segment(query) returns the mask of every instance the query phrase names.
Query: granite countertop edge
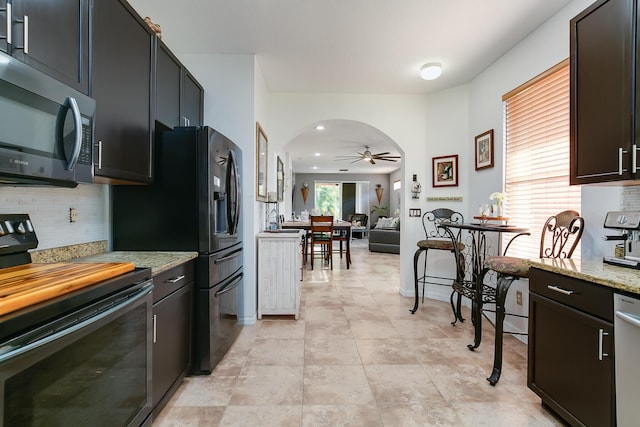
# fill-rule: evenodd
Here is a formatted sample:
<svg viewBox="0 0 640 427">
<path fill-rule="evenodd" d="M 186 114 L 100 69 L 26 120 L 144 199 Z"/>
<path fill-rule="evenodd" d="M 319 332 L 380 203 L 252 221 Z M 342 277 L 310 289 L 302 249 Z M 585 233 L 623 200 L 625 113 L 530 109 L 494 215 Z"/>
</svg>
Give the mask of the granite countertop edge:
<svg viewBox="0 0 640 427">
<path fill-rule="evenodd" d="M 70 259 L 70 262 L 132 262 L 138 268 L 151 268 L 151 273 L 153 277 L 159 274 L 198 257 L 198 252 L 162 251 L 114 251 L 94 255 Z"/>
<path fill-rule="evenodd" d="M 601 257 L 597 259 L 585 259 L 581 260 L 565 259 L 530 259 L 529 264 L 533 267 L 543 270 L 591 282 L 618 290 L 624 291 L 636 294 L 640 294 L 640 270 L 612 265 L 604 263 Z"/>
</svg>

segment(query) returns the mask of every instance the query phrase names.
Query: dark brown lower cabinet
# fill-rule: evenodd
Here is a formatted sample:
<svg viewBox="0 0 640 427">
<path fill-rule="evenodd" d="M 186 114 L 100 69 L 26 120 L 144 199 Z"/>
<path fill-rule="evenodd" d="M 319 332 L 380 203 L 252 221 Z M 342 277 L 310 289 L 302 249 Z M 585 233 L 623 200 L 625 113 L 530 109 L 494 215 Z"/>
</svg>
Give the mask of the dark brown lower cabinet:
<svg viewBox="0 0 640 427">
<path fill-rule="evenodd" d="M 193 295 L 193 263 L 189 262 L 154 277 L 153 334 L 152 373 L 152 395 L 153 417 L 157 416 L 160 411 L 166 404 L 183 380 L 190 366 Z"/>
<path fill-rule="evenodd" d="M 601 286 L 532 268 L 530 278 L 528 385 L 542 400 L 542 404 L 558 414 L 572 426 L 615 426 L 614 358 L 612 292 Z M 596 312 L 591 311 L 590 307 L 597 307 Z"/>
</svg>

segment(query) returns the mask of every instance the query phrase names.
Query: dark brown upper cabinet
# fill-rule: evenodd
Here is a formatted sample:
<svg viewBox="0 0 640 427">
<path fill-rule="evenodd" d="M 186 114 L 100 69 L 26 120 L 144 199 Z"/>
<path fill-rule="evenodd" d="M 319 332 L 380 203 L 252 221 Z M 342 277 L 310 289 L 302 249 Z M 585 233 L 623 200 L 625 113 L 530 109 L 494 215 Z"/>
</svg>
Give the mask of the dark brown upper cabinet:
<svg viewBox="0 0 640 427">
<path fill-rule="evenodd" d="M 156 120 L 169 128 L 177 126 L 198 126 L 202 125 L 203 96 L 204 92 L 202 87 L 162 41 L 158 39 L 156 53 Z"/>
<path fill-rule="evenodd" d="M 636 64 L 637 60 L 635 32 L 635 21 L 636 11 L 635 0 L 599 0 L 570 21 L 571 98 L 570 179 L 571 184 L 599 183 L 637 179 L 640 173 L 636 173 L 636 133 L 635 127 L 638 120 L 636 104 Z"/>
<path fill-rule="evenodd" d="M 152 125 L 153 121 L 152 100 L 153 34 L 146 24 L 125 0 L 96 0 L 94 4 L 93 20 L 92 71 L 91 96 L 97 101 L 96 116 L 94 158 L 96 183 L 122 184 L 131 183 L 152 183 Z"/>
<path fill-rule="evenodd" d="M 89 81 L 89 25 L 90 19 L 89 0 L 14 0 L 10 2 L 0 0 L 0 8 L 4 9 L 0 14 L 0 50 L 66 84 L 83 93 L 88 93 Z M 7 34 L 8 26 L 11 31 Z"/>
</svg>

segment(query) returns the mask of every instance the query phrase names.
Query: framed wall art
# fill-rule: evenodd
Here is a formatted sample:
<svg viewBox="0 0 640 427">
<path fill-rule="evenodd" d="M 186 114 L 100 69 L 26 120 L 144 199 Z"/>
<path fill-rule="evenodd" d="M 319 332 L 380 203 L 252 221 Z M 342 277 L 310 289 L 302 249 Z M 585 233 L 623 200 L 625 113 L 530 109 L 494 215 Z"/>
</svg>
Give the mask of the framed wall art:
<svg viewBox="0 0 640 427">
<path fill-rule="evenodd" d="M 277 202 L 284 202 L 284 167 L 283 162 L 279 155 L 277 158 Z"/>
<path fill-rule="evenodd" d="M 494 130 L 492 129 L 475 137 L 475 170 L 480 170 L 494 167 Z"/>
<path fill-rule="evenodd" d="M 267 137 L 260 125 L 259 122 L 256 122 L 256 200 L 265 202 L 268 201 L 267 184 L 268 158 L 268 142 Z"/>
<path fill-rule="evenodd" d="M 436 157 L 432 158 L 432 187 L 441 187 L 458 186 L 458 155 L 451 155 L 447 156 Z"/>
</svg>

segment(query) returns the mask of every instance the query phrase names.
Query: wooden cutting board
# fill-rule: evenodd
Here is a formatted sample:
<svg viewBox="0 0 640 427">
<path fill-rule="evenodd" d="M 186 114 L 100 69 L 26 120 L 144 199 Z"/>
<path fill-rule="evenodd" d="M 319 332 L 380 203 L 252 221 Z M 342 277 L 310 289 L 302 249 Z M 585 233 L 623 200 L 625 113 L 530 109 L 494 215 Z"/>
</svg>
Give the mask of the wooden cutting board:
<svg viewBox="0 0 640 427">
<path fill-rule="evenodd" d="M 131 271 L 135 268 L 134 263 L 59 263 L 41 264 L 33 263 L 0 269 L 0 316 L 22 308 L 60 296 Z"/>
</svg>

